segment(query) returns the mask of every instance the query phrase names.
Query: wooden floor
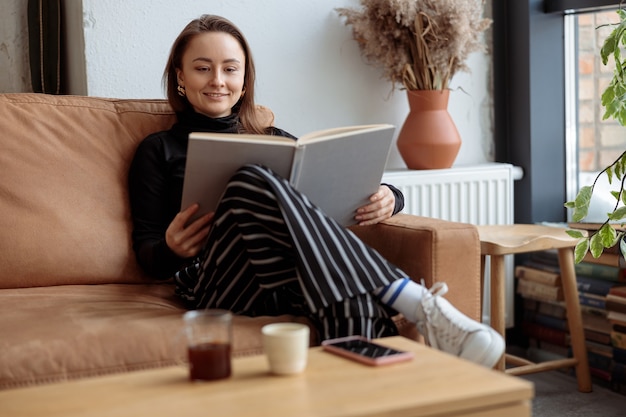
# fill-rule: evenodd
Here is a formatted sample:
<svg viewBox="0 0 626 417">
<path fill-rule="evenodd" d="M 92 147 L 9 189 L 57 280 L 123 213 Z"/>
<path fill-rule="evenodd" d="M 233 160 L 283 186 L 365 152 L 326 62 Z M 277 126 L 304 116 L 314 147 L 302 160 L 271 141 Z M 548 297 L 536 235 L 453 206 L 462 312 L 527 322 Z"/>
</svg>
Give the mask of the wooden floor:
<svg viewBox="0 0 626 417">
<path fill-rule="evenodd" d="M 608 388 L 607 384 L 592 377 L 593 389 L 592 393 L 580 393 L 577 388 L 577 382 L 570 369 L 566 372 L 562 371 L 553 371 L 521 376 L 521 378 L 535 384 L 535 395 L 532 406 L 532 417 L 539 417 L 623 417 L 626 409 L 626 386 L 622 388 L 622 392 L 618 393 Z M 523 357 L 523 349 L 517 346 L 507 346 L 507 350 Z"/>
<path fill-rule="evenodd" d="M 593 379 L 593 393 L 580 393 L 577 389 L 577 383 L 574 377 L 558 370 L 519 377 L 535 384 L 535 396 L 532 407 L 532 417 L 539 417 L 624 417 L 626 408 L 626 386 L 623 393 L 617 393 L 606 388 Z"/>
</svg>

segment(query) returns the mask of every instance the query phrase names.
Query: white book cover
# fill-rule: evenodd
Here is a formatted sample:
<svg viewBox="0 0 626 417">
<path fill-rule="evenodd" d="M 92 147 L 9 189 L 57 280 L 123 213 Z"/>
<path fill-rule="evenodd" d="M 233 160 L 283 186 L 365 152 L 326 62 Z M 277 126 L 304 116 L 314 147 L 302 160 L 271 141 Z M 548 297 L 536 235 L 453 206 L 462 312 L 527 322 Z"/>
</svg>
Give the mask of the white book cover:
<svg viewBox="0 0 626 417">
<path fill-rule="evenodd" d="M 288 138 L 265 135 L 191 133 L 189 139 L 181 210 L 196 202 L 200 204 L 199 216 L 207 212 L 214 211 L 229 180 L 236 171 L 245 164 L 259 164 L 267 167 L 288 180 L 298 190 L 304 194 L 327 214 L 345 226 L 353 224 L 356 209 L 368 202 L 368 198 L 378 189 L 384 170 L 391 145 L 395 128 L 391 125 L 381 124 L 329 129 L 305 135 L 296 141 Z"/>
</svg>

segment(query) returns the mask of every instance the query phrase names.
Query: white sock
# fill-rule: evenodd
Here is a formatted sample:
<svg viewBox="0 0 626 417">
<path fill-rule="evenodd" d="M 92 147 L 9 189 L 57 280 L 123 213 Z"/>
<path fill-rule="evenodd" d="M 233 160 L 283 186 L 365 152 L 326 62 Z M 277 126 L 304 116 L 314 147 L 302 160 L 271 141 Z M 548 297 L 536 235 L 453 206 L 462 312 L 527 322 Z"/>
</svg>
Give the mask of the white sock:
<svg viewBox="0 0 626 417">
<path fill-rule="evenodd" d="M 373 293 L 378 296 L 382 303 L 394 309 L 403 315 L 408 320 L 415 323 L 417 320 L 417 306 L 421 301 L 424 294 L 427 293 L 427 289 L 421 285 L 413 281 L 409 278 L 404 278 L 394 281 L 389 285 L 376 290 Z"/>
</svg>

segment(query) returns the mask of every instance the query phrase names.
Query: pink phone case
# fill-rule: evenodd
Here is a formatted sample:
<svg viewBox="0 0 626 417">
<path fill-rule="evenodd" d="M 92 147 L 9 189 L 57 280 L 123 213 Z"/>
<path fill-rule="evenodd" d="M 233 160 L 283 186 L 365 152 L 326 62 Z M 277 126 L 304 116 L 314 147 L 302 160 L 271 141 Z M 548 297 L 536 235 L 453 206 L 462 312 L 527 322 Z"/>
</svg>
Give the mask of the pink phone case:
<svg viewBox="0 0 626 417">
<path fill-rule="evenodd" d="M 373 342 L 366 338 L 361 336 L 350 336 L 348 337 L 326 340 L 321 343 L 324 350 L 367 365 L 373 366 L 377 366 L 401 362 L 410 360 L 414 357 L 413 352 L 402 351 Z M 352 351 L 337 344 L 357 341 L 363 344 L 363 348 L 371 352 L 375 352 L 383 355 L 379 356 L 367 356 L 364 354 Z"/>
</svg>

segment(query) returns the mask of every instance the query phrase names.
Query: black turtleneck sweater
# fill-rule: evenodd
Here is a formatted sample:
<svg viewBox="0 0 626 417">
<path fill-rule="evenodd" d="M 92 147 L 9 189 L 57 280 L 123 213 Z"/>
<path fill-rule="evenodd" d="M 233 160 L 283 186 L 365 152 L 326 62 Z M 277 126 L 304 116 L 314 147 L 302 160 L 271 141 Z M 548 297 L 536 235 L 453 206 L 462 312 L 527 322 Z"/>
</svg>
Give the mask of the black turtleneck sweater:
<svg viewBox="0 0 626 417">
<path fill-rule="evenodd" d="M 241 130 L 237 114 L 222 118 L 214 119 L 192 111 L 177 114 L 178 121 L 170 130 L 154 133 L 145 138 L 138 147 L 130 168 L 129 177 L 129 190 L 133 230 L 132 234 L 133 246 L 139 263 L 150 276 L 160 279 L 167 279 L 184 266 L 190 260 L 180 258 L 170 250 L 165 241 L 165 231 L 180 209 L 189 132 L 237 133 Z M 388 185 L 394 194 L 396 201 L 394 214 L 403 209 L 404 201 L 402 193 L 394 187 Z M 278 128 L 270 127 L 267 134 L 287 137 L 296 140 L 294 136 Z"/>
</svg>

